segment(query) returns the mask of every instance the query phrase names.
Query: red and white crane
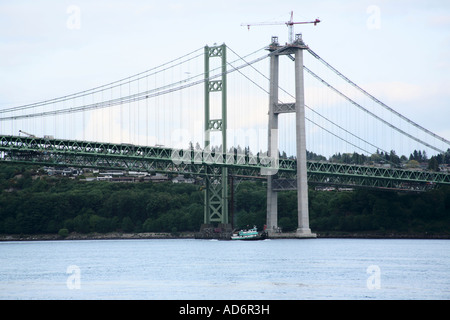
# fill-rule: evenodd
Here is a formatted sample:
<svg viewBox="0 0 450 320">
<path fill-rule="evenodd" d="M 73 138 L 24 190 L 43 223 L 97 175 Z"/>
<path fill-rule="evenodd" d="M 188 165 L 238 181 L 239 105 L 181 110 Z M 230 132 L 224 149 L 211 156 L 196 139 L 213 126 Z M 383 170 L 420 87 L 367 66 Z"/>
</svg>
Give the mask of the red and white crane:
<svg viewBox="0 0 450 320">
<path fill-rule="evenodd" d="M 243 26 L 247 26 L 250 30 L 250 26 L 269 25 L 280 25 L 285 24 L 288 28 L 289 43 L 292 43 L 294 38 L 293 35 L 293 28 L 295 24 L 312 24 L 316 25 L 321 22 L 318 18 L 313 21 L 301 22 L 294 22 L 293 19 L 293 11 L 291 11 L 291 17 L 289 21 L 285 22 L 271 22 L 251 23 L 244 23 L 240 25 Z"/>
</svg>

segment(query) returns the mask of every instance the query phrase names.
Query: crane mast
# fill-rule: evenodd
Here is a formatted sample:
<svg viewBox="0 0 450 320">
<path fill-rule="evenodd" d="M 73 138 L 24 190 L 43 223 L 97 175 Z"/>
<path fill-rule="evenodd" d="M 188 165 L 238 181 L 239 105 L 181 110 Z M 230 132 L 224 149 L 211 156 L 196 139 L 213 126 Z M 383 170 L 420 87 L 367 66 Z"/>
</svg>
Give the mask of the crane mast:
<svg viewBox="0 0 450 320">
<path fill-rule="evenodd" d="M 241 26 L 247 26 L 249 30 L 251 25 L 252 26 L 271 25 L 281 25 L 285 24 L 288 28 L 288 35 L 289 43 L 292 44 L 294 40 L 294 25 L 297 24 L 314 24 L 314 26 L 321 22 L 318 18 L 313 21 L 299 22 L 294 22 L 293 19 L 293 11 L 291 11 L 291 17 L 289 21 L 285 22 L 271 22 L 251 23 L 242 23 Z"/>
</svg>

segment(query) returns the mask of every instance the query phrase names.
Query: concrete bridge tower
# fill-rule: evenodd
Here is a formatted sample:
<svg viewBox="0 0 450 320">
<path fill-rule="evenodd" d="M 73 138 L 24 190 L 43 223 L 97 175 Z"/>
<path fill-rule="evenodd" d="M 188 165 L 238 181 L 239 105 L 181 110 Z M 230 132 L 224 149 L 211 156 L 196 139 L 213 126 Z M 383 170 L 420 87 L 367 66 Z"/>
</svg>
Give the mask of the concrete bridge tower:
<svg viewBox="0 0 450 320">
<path fill-rule="evenodd" d="M 316 234 L 312 233 L 309 226 L 308 194 L 307 175 L 306 152 L 305 116 L 304 93 L 303 60 L 303 50 L 308 48 L 304 43 L 302 39 L 301 34 L 297 34 L 293 42 L 284 46 L 279 46 L 277 37 L 272 37 L 272 42 L 268 48 L 270 52 L 270 62 L 269 115 L 268 138 L 268 154 L 278 156 L 278 114 L 285 113 L 296 112 L 296 142 L 297 164 L 297 176 L 295 180 L 279 179 L 277 177 L 276 171 L 268 175 L 267 184 L 267 230 L 272 237 L 276 237 L 278 233 L 277 191 L 297 189 L 298 202 L 298 226 L 295 237 L 309 238 L 316 237 Z M 295 103 L 278 103 L 279 71 L 279 56 L 285 55 L 295 62 Z"/>
</svg>

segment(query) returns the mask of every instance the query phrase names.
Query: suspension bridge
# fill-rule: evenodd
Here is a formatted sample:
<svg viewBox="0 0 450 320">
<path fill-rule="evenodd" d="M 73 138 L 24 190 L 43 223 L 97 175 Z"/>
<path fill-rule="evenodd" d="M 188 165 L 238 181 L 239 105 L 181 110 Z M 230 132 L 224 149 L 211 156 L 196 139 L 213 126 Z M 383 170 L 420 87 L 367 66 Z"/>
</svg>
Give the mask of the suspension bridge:
<svg viewBox="0 0 450 320">
<path fill-rule="evenodd" d="M 29 104 L 0 108 L 0 161 L 66 167 L 99 168 L 201 176 L 205 186 L 205 224 L 217 223 L 228 224 L 230 179 L 265 179 L 267 183 L 267 225 L 269 232 L 277 229 L 277 192 L 285 190 L 298 190 L 298 227 L 296 235 L 300 237 L 313 237 L 309 225 L 307 187 L 313 185 L 360 187 L 412 192 L 423 191 L 442 185 L 450 185 L 450 173 L 403 167 L 392 157 L 379 162 L 380 155 L 407 155 L 418 148 L 429 155 L 446 153 L 450 146 L 450 141 L 421 126 L 388 106 L 354 83 L 307 46 L 299 34 L 291 42 L 281 46 L 275 36 L 268 45 L 242 57 L 226 44 L 203 47 L 154 68 L 95 88 Z M 366 155 L 367 163 L 337 163 L 326 160 L 336 153 Z M 311 154 L 324 155 L 319 159 L 307 159 L 307 149 Z"/>
</svg>

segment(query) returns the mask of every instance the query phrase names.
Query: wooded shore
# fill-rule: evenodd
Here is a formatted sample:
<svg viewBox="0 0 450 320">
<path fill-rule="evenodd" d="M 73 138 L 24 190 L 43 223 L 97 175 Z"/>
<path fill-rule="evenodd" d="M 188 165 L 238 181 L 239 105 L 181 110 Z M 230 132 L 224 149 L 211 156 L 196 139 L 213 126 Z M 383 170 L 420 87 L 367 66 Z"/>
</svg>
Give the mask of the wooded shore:
<svg viewBox="0 0 450 320">
<path fill-rule="evenodd" d="M 153 239 L 195 239 L 195 232 L 181 232 L 176 234 L 168 233 L 151 233 L 147 232 L 139 233 L 126 233 L 112 232 L 110 233 L 92 233 L 88 234 L 72 233 L 65 237 L 63 237 L 57 234 L 43 234 L 21 235 L 16 234 L 6 235 L 0 235 L 0 241 L 31 241 L 82 240 L 100 240 Z M 317 233 L 317 238 L 356 239 L 450 239 L 450 235 L 444 234 L 405 234 L 383 233 L 328 233 Z"/>
</svg>

